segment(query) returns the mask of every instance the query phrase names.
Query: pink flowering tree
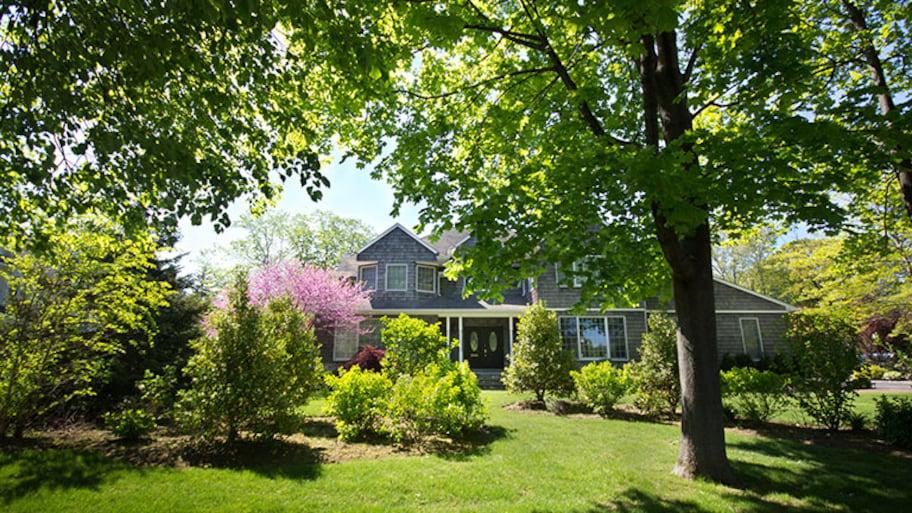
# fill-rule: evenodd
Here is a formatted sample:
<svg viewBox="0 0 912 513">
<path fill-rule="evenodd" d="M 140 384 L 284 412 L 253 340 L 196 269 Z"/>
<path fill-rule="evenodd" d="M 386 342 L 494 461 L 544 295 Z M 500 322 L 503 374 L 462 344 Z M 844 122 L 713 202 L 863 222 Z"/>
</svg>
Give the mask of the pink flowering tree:
<svg viewBox="0 0 912 513">
<path fill-rule="evenodd" d="M 249 294 L 253 304 L 262 305 L 275 298 L 288 297 L 299 310 L 311 316 L 314 328 L 319 330 L 331 328 L 357 330 L 362 317 L 356 313 L 357 306 L 368 301 L 370 295 L 361 289 L 360 285 L 337 275 L 331 271 L 304 264 L 297 261 L 284 261 L 262 268 L 254 273 L 249 280 Z"/>
</svg>

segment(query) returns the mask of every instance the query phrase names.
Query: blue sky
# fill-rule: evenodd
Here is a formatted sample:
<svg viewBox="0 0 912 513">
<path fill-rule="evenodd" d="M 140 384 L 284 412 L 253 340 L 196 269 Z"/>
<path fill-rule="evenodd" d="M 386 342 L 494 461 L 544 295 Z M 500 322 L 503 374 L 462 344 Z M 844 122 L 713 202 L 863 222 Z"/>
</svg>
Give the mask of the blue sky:
<svg viewBox="0 0 912 513">
<path fill-rule="evenodd" d="M 340 216 L 358 219 L 373 227 L 378 234 L 396 222 L 413 229 L 418 220 L 418 207 L 413 205 L 402 206 L 399 217 L 394 218 L 389 215 L 393 205 L 392 188 L 385 182 L 371 179 L 369 169 L 358 169 L 351 161 L 341 164 L 336 160 L 322 169 L 331 183 L 320 202 L 314 203 L 296 181 L 291 180 L 287 183 L 281 199 L 274 209 L 292 214 L 311 212 L 315 210 L 330 211 Z M 188 255 L 181 261 L 184 271 L 192 272 L 198 269 L 197 261 L 201 251 L 218 245 L 225 246 L 231 241 L 243 237 L 245 230 L 231 227 L 221 234 L 216 233 L 211 223 L 205 222 L 199 226 L 192 226 L 188 219 L 184 219 L 179 226 L 182 237 L 175 249 Z M 249 209 L 246 201 L 237 201 L 229 207 L 230 217 L 234 220 Z"/>
</svg>

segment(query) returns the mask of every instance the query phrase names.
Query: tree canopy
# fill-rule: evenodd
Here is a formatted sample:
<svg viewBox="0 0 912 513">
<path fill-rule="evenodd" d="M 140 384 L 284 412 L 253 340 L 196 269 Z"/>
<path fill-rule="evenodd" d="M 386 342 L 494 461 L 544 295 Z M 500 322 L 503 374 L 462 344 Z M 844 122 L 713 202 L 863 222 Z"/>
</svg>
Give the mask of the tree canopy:
<svg viewBox="0 0 912 513">
<path fill-rule="evenodd" d="M 362 221 L 337 215 L 327 211 L 318 210 L 308 214 L 300 213 L 292 215 L 278 211 L 270 211 L 258 217 L 243 214 L 234 226 L 247 230 L 247 236 L 231 243 L 220 251 L 230 257 L 239 258 L 244 266 L 255 268 L 274 264 L 287 260 L 297 260 L 317 267 L 329 269 L 337 267 L 343 255 L 353 253 L 371 241 L 375 235 L 373 229 Z"/>
<path fill-rule="evenodd" d="M 0 232 L 8 232 L 13 226 L 26 225 L 39 234 L 80 212 L 104 212 L 133 227 L 153 224 L 173 227 L 185 215 L 197 224 L 206 216 L 222 228 L 231 222 L 224 211 L 232 200 L 246 195 L 263 202 L 272 199 L 278 190 L 271 178 L 298 178 L 315 200 L 328 181 L 321 175 L 306 105 L 309 97 L 299 80 L 300 70 L 289 65 L 284 44 L 275 31 L 281 12 L 272 6 L 256 2 L 175 2 L 76 0 L 64 2 L 11 1 L 0 5 L 0 168 L 0 208 L 5 213 Z"/>
<path fill-rule="evenodd" d="M 55 406 L 66 404 L 74 396 L 94 393 L 96 381 L 105 371 L 112 356 L 123 352 L 126 345 L 148 342 L 156 328 L 153 317 L 156 310 L 166 305 L 170 287 L 166 282 L 151 280 L 146 273 L 153 267 L 152 257 L 156 247 L 149 235 L 127 238 L 118 226 L 96 218 L 84 218 L 65 231 L 53 233 L 48 251 L 37 253 L 19 253 L 6 256 L 0 268 L 0 282 L 8 281 L 11 293 L 0 311 L 0 438 L 5 437 L 11 426 L 17 436 L 38 415 Z"/>
</svg>

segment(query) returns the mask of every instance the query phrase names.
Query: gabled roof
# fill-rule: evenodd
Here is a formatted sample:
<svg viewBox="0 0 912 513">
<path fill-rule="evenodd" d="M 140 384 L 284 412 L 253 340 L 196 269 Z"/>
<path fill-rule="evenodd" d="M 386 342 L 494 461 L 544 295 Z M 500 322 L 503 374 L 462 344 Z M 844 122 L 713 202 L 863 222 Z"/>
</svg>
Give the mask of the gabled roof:
<svg viewBox="0 0 912 513">
<path fill-rule="evenodd" d="M 463 243 L 471 237 L 465 232 L 455 229 L 450 229 L 440 234 L 436 241 L 432 241 L 430 237 L 424 237 L 424 240 L 433 246 L 437 250 L 439 255 L 445 257 L 450 257 L 457 248 Z"/>
<path fill-rule="evenodd" d="M 437 249 L 426 241 L 420 238 L 410 230 L 398 223 L 395 224 L 382 233 L 356 252 L 357 256 L 391 233 L 395 230 L 399 229 L 418 243 L 427 249 L 435 255 L 439 255 L 440 253 Z"/>
<path fill-rule="evenodd" d="M 766 295 L 754 291 L 716 277 L 713 277 L 714 281 L 727 286 L 744 293 L 754 296 L 782 307 L 787 311 L 795 311 L 799 309 L 794 306 Z"/>
</svg>

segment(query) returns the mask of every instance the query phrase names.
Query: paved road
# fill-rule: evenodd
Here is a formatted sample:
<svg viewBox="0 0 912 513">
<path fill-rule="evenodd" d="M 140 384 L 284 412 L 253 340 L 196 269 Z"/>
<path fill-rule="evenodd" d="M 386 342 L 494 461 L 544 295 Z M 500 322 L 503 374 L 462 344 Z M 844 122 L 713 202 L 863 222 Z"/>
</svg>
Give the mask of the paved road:
<svg viewBox="0 0 912 513">
<path fill-rule="evenodd" d="M 912 391 L 912 381 L 896 381 L 876 380 L 872 380 L 872 388 L 876 390 L 894 390 L 898 391 L 902 390 L 907 391 Z"/>
</svg>

